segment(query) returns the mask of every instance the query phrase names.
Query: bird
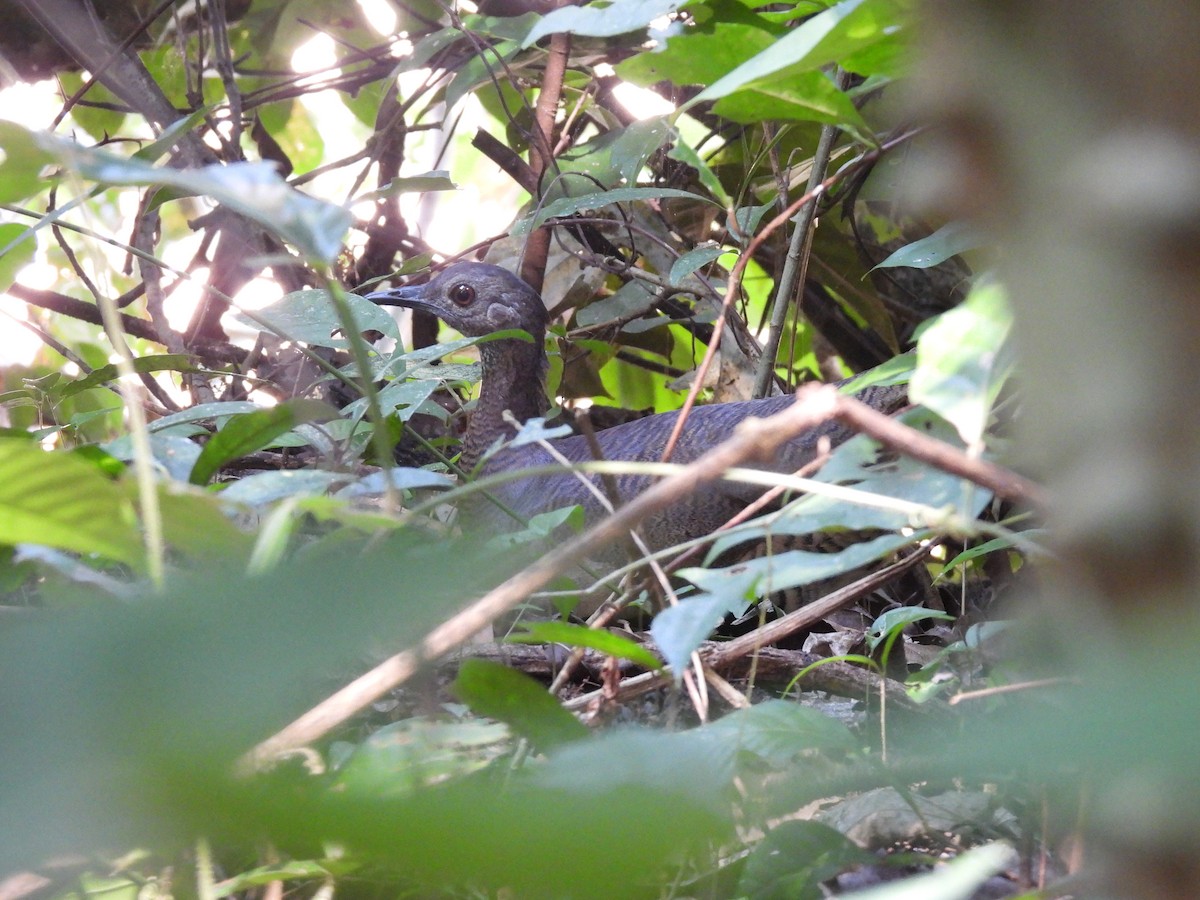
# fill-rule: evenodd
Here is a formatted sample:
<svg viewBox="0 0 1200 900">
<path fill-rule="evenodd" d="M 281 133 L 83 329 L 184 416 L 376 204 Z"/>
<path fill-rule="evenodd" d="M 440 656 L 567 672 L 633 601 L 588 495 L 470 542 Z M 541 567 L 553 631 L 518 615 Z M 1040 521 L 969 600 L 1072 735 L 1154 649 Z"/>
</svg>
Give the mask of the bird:
<svg viewBox="0 0 1200 900">
<path fill-rule="evenodd" d="M 549 317 L 543 300 L 533 288 L 506 269 L 486 263 L 466 261 L 449 265 L 428 282 L 367 293 L 365 298 L 381 306 L 399 306 L 429 312 L 466 337 L 483 337 L 503 331 L 524 332 L 527 336 L 506 336 L 479 344 L 483 378 L 479 398 L 468 424 L 459 461 L 462 469 L 484 475 L 558 464 L 551 454 L 535 443 L 510 446 L 488 453 L 500 440 L 515 435 L 511 421 L 522 422 L 545 414 L 549 406 L 543 382 L 548 365 L 544 342 Z M 689 498 L 643 521 L 641 534 L 652 551 L 704 536 L 720 526 L 762 492 L 762 488 L 723 482 L 695 491 Z M 697 406 L 690 411 L 671 461 L 689 463 L 726 438 L 742 419 L 771 416 L 795 402 L 790 394 L 761 399 Z M 582 507 L 586 521 L 594 521 L 606 512 L 603 503 L 571 472 L 508 482 L 491 491 L 509 510 L 523 518 L 576 504 Z M 659 462 L 679 412 L 665 412 L 617 425 L 594 435 L 600 456 L 608 461 Z M 821 436 L 836 446 L 854 433 L 832 421 L 809 431 L 785 444 L 775 460 L 759 467 L 790 474 L 815 458 Z M 887 414 L 908 404 L 903 386 L 873 386 L 858 394 L 859 399 Z M 552 439 L 553 450 L 571 462 L 591 462 L 598 457 L 584 434 Z M 624 474 L 614 477 L 618 501 L 628 500 L 651 485 L 652 476 Z M 604 490 L 597 475 L 588 475 L 592 482 Z M 505 516 L 494 506 L 490 516 Z"/>
</svg>

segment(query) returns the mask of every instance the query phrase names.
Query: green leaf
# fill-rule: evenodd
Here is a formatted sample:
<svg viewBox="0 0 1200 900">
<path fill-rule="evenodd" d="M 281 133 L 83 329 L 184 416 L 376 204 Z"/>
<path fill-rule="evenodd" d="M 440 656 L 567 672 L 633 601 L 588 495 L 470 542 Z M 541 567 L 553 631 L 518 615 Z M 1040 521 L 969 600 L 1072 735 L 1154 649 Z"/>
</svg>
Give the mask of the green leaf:
<svg viewBox="0 0 1200 900">
<path fill-rule="evenodd" d="M 396 490 L 416 490 L 447 489 L 455 487 L 455 480 L 448 475 L 419 468 L 397 466 L 388 469 L 374 472 L 360 478 L 338 492 L 338 497 L 354 497 L 383 494 L 388 481 Z"/>
<path fill-rule="evenodd" d="M 819 898 L 825 896 L 821 885 L 852 867 L 877 862 L 876 858 L 835 829 L 819 821 L 786 821 L 771 830 L 748 857 L 737 886 L 737 895 L 756 900 L 769 900 L 773 898 Z"/>
<path fill-rule="evenodd" d="M 482 85 L 491 85 L 495 76 L 496 67 L 512 63 L 522 47 L 516 41 L 500 40 L 491 45 L 486 53 L 471 54 L 455 71 L 453 79 L 445 91 L 445 102 L 448 108 L 453 108 L 459 101 Z M 454 29 L 448 29 L 454 38 L 459 37 Z"/>
<path fill-rule="evenodd" d="M 713 107 L 714 113 L 737 122 L 751 123 L 777 119 L 796 121 L 814 121 L 842 127 L 861 140 L 870 141 L 871 130 L 846 94 L 840 90 L 826 74 L 820 71 L 811 71 L 752 84 L 718 100 Z"/>
<path fill-rule="evenodd" d="M 177 425 L 187 424 L 253 412 L 263 408 L 250 401 L 220 401 L 212 403 L 201 404 L 161 418 L 149 423 L 148 429 L 152 432 L 162 431 Z"/>
<path fill-rule="evenodd" d="M 23 240 L 24 236 L 31 231 L 28 227 L 17 223 L 0 224 L 0 293 L 5 292 L 14 282 L 19 271 L 33 259 L 37 247 L 36 240 Z"/>
<path fill-rule="evenodd" d="M 151 452 L 154 462 L 160 465 L 171 479 L 186 483 L 188 476 L 201 452 L 201 447 L 189 438 L 174 434 L 164 434 L 152 432 L 148 435 Z M 133 460 L 135 455 L 134 444 L 131 435 L 125 434 L 102 445 L 103 449 L 114 458 L 127 462 Z"/>
<path fill-rule="evenodd" d="M 670 14 L 683 5 L 686 0 L 614 0 L 605 6 L 562 7 L 537 20 L 524 39 L 522 46 L 528 48 L 547 35 L 564 32 L 595 37 L 610 37 L 623 34 L 646 27 L 654 20 Z"/>
<path fill-rule="evenodd" d="M 358 746 L 340 768 L 332 786 L 335 792 L 347 795 L 356 801 L 403 798 L 431 784 L 462 776 L 482 768 L 512 743 L 509 729 L 502 724 L 477 720 L 441 721 L 423 717 L 414 717 L 387 725 L 377 730 Z"/>
<path fill-rule="evenodd" d="M 657 299 L 651 288 L 645 283 L 635 279 L 625 284 L 610 296 L 597 300 L 577 312 L 575 322 L 576 327 L 583 328 L 606 324 L 618 320 L 626 320 L 643 315 L 653 309 Z"/>
<path fill-rule="evenodd" d="M 114 560 L 135 564 L 142 558 L 142 544 L 134 523 L 133 508 L 120 486 L 100 473 L 96 467 L 68 453 L 45 451 L 29 441 L 0 438 L 0 544 L 32 543 L 84 553 L 94 553 Z"/>
<path fill-rule="evenodd" d="M 1016 539 L 1008 537 L 1000 537 L 969 547 L 944 564 L 942 575 L 947 575 L 958 566 L 993 552 L 1019 546 Z M 1035 538 L 1045 538 L 1049 532 L 1043 529 L 1030 529 L 1020 532 L 1021 541 L 1019 545 L 1026 548 L 1035 545 Z"/>
<path fill-rule="evenodd" d="M 630 639 L 606 630 L 599 630 L 557 621 L 531 623 L 525 632 L 512 634 L 505 639 L 509 642 L 520 643 L 557 643 L 572 647 L 584 647 L 594 649 L 615 657 L 629 660 L 648 669 L 659 669 L 663 665 L 652 653 Z"/>
<path fill-rule="evenodd" d="M 959 477 L 941 471 L 905 456 L 879 461 L 878 444 L 860 434 L 838 447 L 816 479 L 833 484 L 847 484 L 871 494 L 926 506 L 942 515 L 945 510 L 952 510 L 965 517 L 972 518 L 978 515 L 991 499 L 992 493 Z M 813 493 L 795 500 L 780 511 L 732 529 L 715 542 L 709 556 L 714 558 L 732 547 L 768 535 L 800 535 L 831 529 L 858 531 L 874 529 L 897 530 L 916 525 L 907 511 L 858 504 Z M 902 422 L 940 440 L 958 444 L 956 431 L 944 420 L 924 409 L 908 411 L 901 418 Z"/>
<path fill-rule="evenodd" d="M 702 27 L 691 27 L 667 37 L 666 47 L 656 46 L 616 65 L 616 72 L 623 79 L 642 86 L 648 86 L 665 80 L 681 86 L 712 84 L 752 57 L 772 46 L 782 32 L 747 10 L 737 22 L 721 21 L 706 24 Z"/>
<path fill-rule="evenodd" d="M 70 117 L 92 138 L 100 142 L 117 133 L 126 119 L 126 113 L 120 110 L 124 104 L 99 81 L 94 80 L 83 97 L 86 102 L 76 104 L 71 108 Z M 80 72 L 64 71 L 58 74 L 65 95 L 73 95 L 83 84 L 83 76 Z"/>
<path fill-rule="evenodd" d="M 524 674 L 501 664 L 477 659 L 466 659 L 461 665 L 453 687 L 454 693 L 477 713 L 501 721 L 542 751 L 585 738 L 590 734 L 589 730 L 569 712 L 540 684 Z"/>
<path fill-rule="evenodd" d="M 241 478 L 225 487 L 219 495 L 222 500 L 254 506 L 262 506 L 285 498 L 324 495 L 333 485 L 346 482 L 346 474 L 312 469 L 294 470 L 258 472 Z"/>
<path fill-rule="evenodd" d="M 668 154 L 669 158 L 682 162 L 696 170 L 701 184 L 710 191 L 721 206 L 727 209 L 733 206 L 733 199 L 725 189 L 719 178 L 709 165 L 687 141 L 678 139 L 673 142 Z"/>
<path fill-rule="evenodd" d="M 269 163 L 250 162 L 215 165 L 185 170 L 153 166 L 139 160 L 84 146 L 53 135 L 27 132 L 36 147 L 52 155 L 81 178 L 107 185 L 130 186 L 162 186 L 172 189 L 173 196 L 194 195 L 207 196 L 251 219 L 293 244 L 312 261 L 330 263 L 340 250 L 342 239 L 352 220 L 347 210 L 306 195 L 289 186 Z M 0 131 L 0 138 L 11 138 L 12 130 Z M 28 140 L 17 142 L 27 147 Z"/>
<path fill-rule="evenodd" d="M 324 141 L 304 104 L 293 101 L 267 104 L 258 111 L 260 122 L 272 139 L 277 142 L 293 168 L 293 174 L 298 175 L 308 172 L 320 165 L 325 157 Z"/>
<path fill-rule="evenodd" d="M 960 222 L 952 222 L 943 226 L 930 235 L 899 248 L 873 268 L 897 267 L 929 268 L 937 265 L 952 257 L 982 244 L 983 240 L 977 229 L 968 224 Z"/>
<path fill-rule="evenodd" d="M 913 401 L 924 405 L 953 424 L 968 447 L 975 447 L 981 442 L 994 404 L 1014 365 L 1014 357 L 1008 337 L 1012 326 L 1012 316 L 1002 287 L 993 281 L 976 285 L 962 304 L 938 317 L 922 333 L 917 346 L 917 367 L 910 382 L 910 395 Z"/>
<path fill-rule="evenodd" d="M 797 759 L 813 750 L 844 752 L 856 750 L 859 742 L 843 723 L 815 709 L 794 702 L 777 700 L 768 700 L 730 714 L 707 727 L 709 733 L 725 735 L 736 740 L 740 751 L 752 753 L 774 768 L 784 768 L 795 763 Z"/>
<path fill-rule="evenodd" d="M 189 480 L 192 484 L 203 485 L 227 462 L 268 446 L 271 440 L 303 422 L 336 418 L 337 412 L 326 403 L 314 400 L 298 399 L 279 404 L 275 407 L 233 417 L 205 445 L 191 472 Z"/>
<path fill-rule="evenodd" d="M 331 675 L 361 670 L 364 659 L 386 642 L 388 652 L 412 646 L 482 587 L 481 573 L 498 574 L 507 562 L 479 554 L 475 547 L 441 535 L 434 542 L 414 532 L 398 534 L 340 545 L 335 555 L 309 557 L 257 578 L 245 578 L 235 565 L 210 563 L 189 577 L 174 568 L 161 592 L 145 592 L 134 602 L 93 604 L 33 612 L 24 622 L 0 630 L 0 705 L 5 717 L 4 753 L 0 755 L 0 808 L 8 821 L 25 823 L 22 829 L 8 828 L 0 845 L 0 867 L 9 872 L 28 860 L 115 847 L 184 846 L 197 834 L 210 834 L 224 846 L 239 846 L 248 835 L 305 835 L 302 846 L 315 847 L 345 831 L 329 817 L 328 780 L 311 779 L 307 793 L 298 779 L 233 778 L 234 761 L 247 750 L 327 695 Z M 123 520 L 98 506 L 76 524 L 116 535 Z M 69 479 L 57 502 L 99 495 L 91 483 Z M 31 477 L 0 463 L 2 487 Z M 38 465 L 46 471 L 60 454 L 42 453 Z M 393 825 L 415 821 L 388 808 Z M 8 508 L 0 512 L 0 528 L 9 528 Z M 378 795 L 359 807 L 377 809 Z M 373 830 L 382 824 L 368 813 Z"/>
<path fill-rule="evenodd" d="M 0 120 L 0 202 L 10 203 L 22 200 L 39 192 L 48 185 L 42 177 L 42 170 L 53 161 L 53 156 L 39 142 L 34 133 L 16 123 Z M 0 254 L 6 253 L 10 247 L 0 244 Z"/>
<path fill-rule="evenodd" d="M 356 201 L 375 200 L 407 193 L 419 193 L 457 190 L 457 186 L 451 179 L 447 170 L 436 170 L 420 175 L 394 179 L 381 188 L 366 193 L 359 196 Z"/>
<path fill-rule="evenodd" d="M 329 861 L 297 860 L 274 865 L 258 867 L 225 879 L 214 885 L 211 897 L 216 900 L 275 882 L 284 882 L 294 880 L 320 880 L 328 878 L 337 871 L 337 860 Z"/>
<path fill-rule="evenodd" d="M 899 27 L 900 9 L 895 0 L 844 0 L 807 20 L 769 47 L 712 84 L 687 103 L 682 110 L 700 102 L 717 100 L 753 84 L 779 80 L 798 73 L 815 70 L 837 61 L 840 57 L 857 51 L 889 38 Z"/>
<path fill-rule="evenodd" d="M 160 371 L 194 372 L 199 371 L 195 365 L 193 357 L 186 354 L 164 354 L 141 357 L 133 360 L 132 365 L 134 371 L 141 374 L 147 374 Z M 60 398 L 65 399 L 98 386 L 107 386 L 119 377 L 120 371 L 115 363 L 95 369 L 84 377 L 67 383 L 58 394 Z"/>
<path fill-rule="evenodd" d="M 931 619 L 937 619 L 945 621 L 953 621 L 954 617 L 944 612 L 931 610 L 918 606 L 906 606 L 889 610 L 878 617 L 865 635 L 867 646 L 873 651 L 892 634 L 915 622 Z"/>
<path fill-rule="evenodd" d="M 920 535 L 886 534 L 868 541 L 860 542 L 835 553 L 822 553 L 798 550 L 789 551 L 751 560 L 723 569 L 692 568 L 680 570 L 678 574 L 707 592 L 727 597 L 761 596 L 766 593 L 801 586 L 845 574 L 886 556 L 920 539 Z"/>
<path fill-rule="evenodd" d="M 273 303 L 257 311 L 254 319 L 243 313 L 238 313 L 235 318 L 253 328 L 261 330 L 264 324 L 286 339 L 337 349 L 348 348 L 348 341 L 340 334 L 341 323 L 328 292 L 323 289 L 308 289 L 289 293 Z M 399 331 L 395 321 L 386 310 L 356 294 L 347 294 L 346 298 L 359 331 L 375 330 L 398 339 Z"/>
<path fill-rule="evenodd" d="M 679 257 L 672 265 L 668 278 L 670 285 L 678 285 L 688 276 L 698 269 L 719 257 L 725 250 L 713 240 L 695 248 Z"/>
<path fill-rule="evenodd" d="M 250 536 L 236 525 L 221 497 L 195 489 L 188 490 L 177 484 L 164 484 L 159 488 L 158 500 L 162 514 L 164 536 L 172 551 L 192 561 L 205 562 L 217 561 L 231 571 L 242 571 L 249 559 L 252 545 Z"/>
<path fill-rule="evenodd" d="M 757 582 L 753 580 L 747 584 L 737 584 L 727 591 L 721 590 L 700 593 L 660 612 L 651 623 L 651 633 L 660 652 L 673 671 L 677 680 L 681 678 L 691 655 L 722 621 L 727 613 L 742 614 L 748 607 L 750 594 Z"/>
<path fill-rule="evenodd" d="M 671 140 L 674 130 L 664 117 L 654 117 L 622 127 L 614 127 L 591 139 L 569 148 L 557 157 L 556 164 L 559 175 L 548 187 L 542 202 L 549 204 L 581 191 L 594 193 L 600 190 L 617 188 L 637 184 L 639 174 L 652 154 Z"/>
</svg>

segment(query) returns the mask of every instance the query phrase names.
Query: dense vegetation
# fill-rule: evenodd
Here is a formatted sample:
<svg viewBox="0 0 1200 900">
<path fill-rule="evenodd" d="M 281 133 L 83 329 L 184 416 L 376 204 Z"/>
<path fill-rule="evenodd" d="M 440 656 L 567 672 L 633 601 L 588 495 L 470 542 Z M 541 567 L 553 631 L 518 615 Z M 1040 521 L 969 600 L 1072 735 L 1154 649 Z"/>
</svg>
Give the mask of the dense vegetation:
<svg viewBox="0 0 1200 900">
<path fill-rule="evenodd" d="M 877 0 L 758 5 L 722 0 L 627 2 L 552 10 L 506 1 L 452 14 L 436 3 L 100 3 L 28 3 L 1 47 L 11 80 L 57 79 L 59 112 L 47 128 L 0 121 L 0 287 L 25 304 L 41 347 L 29 363 L 0 369 L 0 587 L 4 596 L 1 872 L 24 871 L 44 894 L 241 895 L 317 894 L 816 897 L 905 873 L 914 896 L 969 896 L 978 888 L 1016 893 L 1068 879 L 1084 795 L 1068 748 L 1088 747 L 1102 709 L 1065 728 L 1053 668 L 1036 651 L 1055 639 L 1014 620 L 1007 596 L 1014 571 L 1042 561 L 1037 488 L 1003 469 L 1012 360 L 1006 299 L 973 228 L 914 215 L 904 191 L 924 139 L 909 80 L 914 26 L 906 3 Z M 569 509 L 498 541 L 464 539 L 446 517 L 452 503 L 480 487 L 453 466 L 462 420 L 479 377 L 473 344 L 418 317 L 408 329 L 355 293 L 459 256 L 500 262 L 540 288 L 552 315 L 548 398 L 603 425 L 642 411 L 760 396 L 818 378 L 909 384 L 908 453 L 885 452 L 866 434 L 838 448 L 785 508 L 626 572 L 582 575 L 559 554 L 536 560 L 553 528 L 581 526 Z M 598 585 L 633 612 L 634 633 L 601 620 L 544 622 L 526 607 L 567 611 Z M 327 54 L 317 71 L 295 72 L 292 55 L 303 46 Z M 463 645 L 494 619 L 498 642 Z"/>
</svg>

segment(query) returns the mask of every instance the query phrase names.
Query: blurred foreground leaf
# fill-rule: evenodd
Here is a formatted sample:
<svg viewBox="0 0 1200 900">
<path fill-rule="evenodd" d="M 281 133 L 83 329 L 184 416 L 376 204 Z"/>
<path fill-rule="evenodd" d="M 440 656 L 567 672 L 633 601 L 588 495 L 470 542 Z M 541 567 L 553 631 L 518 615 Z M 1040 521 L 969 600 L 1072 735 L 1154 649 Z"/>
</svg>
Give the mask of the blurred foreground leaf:
<svg viewBox="0 0 1200 900">
<path fill-rule="evenodd" d="M 93 465 L 65 452 L 48 452 L 24 439 L 0 438 L 0 544 L 32 543 L 83 553 L 98 554 L 113 560 L 134 564 L 141 556 L 141 542 L 134 524 L 132 506 L 119 486 Z"/>
</svg>

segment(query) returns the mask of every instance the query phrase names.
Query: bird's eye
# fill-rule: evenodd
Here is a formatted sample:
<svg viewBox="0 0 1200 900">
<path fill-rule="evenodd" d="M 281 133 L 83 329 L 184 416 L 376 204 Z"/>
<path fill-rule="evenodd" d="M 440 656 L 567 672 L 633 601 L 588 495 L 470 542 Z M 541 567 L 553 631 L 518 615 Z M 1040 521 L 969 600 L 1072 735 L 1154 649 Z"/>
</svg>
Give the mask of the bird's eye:
<svg viewBox="0 0 1200 900">
<path fill-rule="evenodd" d="M 460 283 L 451 287 L 449 291 L 449 298 L 457 305 L 465 307 L 472 303 L 476 295 L 474 288 L 468 284 L 464 283 Z"/>
</svg>

